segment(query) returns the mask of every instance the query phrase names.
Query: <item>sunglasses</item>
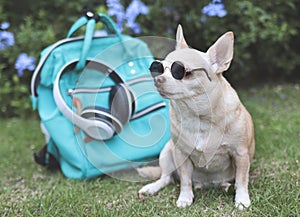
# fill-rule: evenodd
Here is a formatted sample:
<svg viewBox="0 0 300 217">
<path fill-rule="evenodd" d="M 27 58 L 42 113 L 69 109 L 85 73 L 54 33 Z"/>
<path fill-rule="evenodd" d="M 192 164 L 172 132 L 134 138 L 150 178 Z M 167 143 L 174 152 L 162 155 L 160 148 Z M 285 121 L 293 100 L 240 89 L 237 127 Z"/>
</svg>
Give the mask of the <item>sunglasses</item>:
<svg viewBox="0 0 300 217">
<path fill-rule="evenodd" d="M 192 72 L 201 70 L 205 72 L 208 79 L 211 81 L 211 79 L 206 69 L 204 68 L 189 69 L 184 66 L 180 61 L 175 61 L 171 66 L 171 73 L 174 79 L 175 78 L 177 80 L 181 80 Z M 164 74 L 165 68 L 161 62 L 156 60 L 157 61 L 152 62 L 149 69 L 153 78 L 154 77 Z"/>
</svg>

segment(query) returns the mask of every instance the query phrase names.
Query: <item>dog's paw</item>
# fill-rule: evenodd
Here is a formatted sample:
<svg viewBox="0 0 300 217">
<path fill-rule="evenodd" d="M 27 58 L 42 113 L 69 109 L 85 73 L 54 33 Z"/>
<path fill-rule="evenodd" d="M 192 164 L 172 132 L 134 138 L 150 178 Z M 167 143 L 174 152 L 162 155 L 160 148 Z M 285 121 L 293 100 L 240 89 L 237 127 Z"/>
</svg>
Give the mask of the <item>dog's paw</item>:
<svg viewBox="0 0 300 217">
<path fill-rule="evenodd" d="M 145 194 L 146 195 L 153 195 L 159 190 L 156 186 L 156 183 L 151 183 L 149 184 L 148 184 L 141 188 L 138 192 L 139 195 Z"/>
<path fill-rule="evenodd" d="M 227 183 L 222 183 L 221 186 L 227 193 L 231 185 L 231 183 L 225 182 Z"/>
<path fill-rule="evenodd" d="M 191 205 L 193 202 L 193 200 L 194 196 L 192 191 L 184 191 L 186 192 L 181 192 L 179 197 L 176 203 L 177 207 L 182 208 L 186 208 L 186 207 Z"/>
<path fill-rule="evenodd" d="M 244 209 L 249 207 L 251 204 L 251 202 L 248 194 L 238 194 L 240 195 L 236 195 L 235 202 L 235 207 L 239 210 L 244 210 Z"/>
</svg>

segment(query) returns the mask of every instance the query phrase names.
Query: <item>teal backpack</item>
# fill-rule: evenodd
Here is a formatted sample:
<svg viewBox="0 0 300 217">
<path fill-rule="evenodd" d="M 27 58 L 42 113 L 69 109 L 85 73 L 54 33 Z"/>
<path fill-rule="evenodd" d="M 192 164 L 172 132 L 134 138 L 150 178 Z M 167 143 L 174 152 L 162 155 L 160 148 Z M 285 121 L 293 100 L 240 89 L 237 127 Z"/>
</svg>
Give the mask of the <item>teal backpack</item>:
<svg viewBox="0 0 300 217">
<path fill-rule="evenodd" d="M 31 83 L 31 98 L 34 109 L 38 109 L 42 130 L 46 136 L 46 145 L 35 157 L 36 162 L 49 167 L 60 167 L 64 175 L 69 178 L 80 179 L 87 179 L 104 174 L 108 174 L 126 168 L 134 168 L 144 163 L 157 159 L 161 150 L 170 138 L 169 131 L 168 102 L 160 96 L 156 90 L 148 69 L 154 58 L 145 42 L 139 39 L 120 34 L 112 20 L 104 14 L 95 14 L 89 11 L 85 15 L 75 22 L 69 31 L 67 38 L 59 41 L 42 51 L 40 61 L 33 75 Z M 96 22 L 101 22 L 108 33 L 104 36 L 94 36 Z M 85 36 L 71 37 L 77 30 L 85 26 Z"/>
</svg>

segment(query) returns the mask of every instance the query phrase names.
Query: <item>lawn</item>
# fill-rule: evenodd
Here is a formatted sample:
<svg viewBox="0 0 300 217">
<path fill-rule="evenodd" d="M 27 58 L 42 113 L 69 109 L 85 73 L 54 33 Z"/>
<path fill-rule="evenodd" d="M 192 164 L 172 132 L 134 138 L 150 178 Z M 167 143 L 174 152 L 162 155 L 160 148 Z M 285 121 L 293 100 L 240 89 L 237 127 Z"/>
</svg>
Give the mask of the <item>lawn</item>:
<svg viewBox="0 0 300 217">
<path fill-rule="evenodd" d="M 32 154 L 43 145 L 44 140 L 39 129 L 39 123 L 37 119 L 26 120 L 18 119 L 0 120 L 0 169 L 1 173 L 0 186 L 0 216 L 113 216 L 152 216 L 268 216 L 272 217 L 283 216 L 300 216 L 300 147 L 300 85 L 283 85 L 285 86 L 265 87 L 238 91 L 242 100 L 252 115 L 255 123 L 256 133 L 256 150 L 255 159 L 251 166 L 249 190 L 252 201 L 252 205 L 247 211 L 241 212 L 234 209 L 234 189 L 230 187 L 229 192 L 214 188 L 203 191 L 195 191 L 195 201 L 192 206 L 184 210 L 176 207 L 176 202 L 179 192 L 179 185 L 172 185 L 159 192 L 157 195 L 140 200 L 137 195 L 137 191 L 142 187 L 144 183 L 134 183 L 111 178 L 107 176 L 88 181 L 69 180 L 59 172 L 49 172 L 34 163 Z"/>
</svg>

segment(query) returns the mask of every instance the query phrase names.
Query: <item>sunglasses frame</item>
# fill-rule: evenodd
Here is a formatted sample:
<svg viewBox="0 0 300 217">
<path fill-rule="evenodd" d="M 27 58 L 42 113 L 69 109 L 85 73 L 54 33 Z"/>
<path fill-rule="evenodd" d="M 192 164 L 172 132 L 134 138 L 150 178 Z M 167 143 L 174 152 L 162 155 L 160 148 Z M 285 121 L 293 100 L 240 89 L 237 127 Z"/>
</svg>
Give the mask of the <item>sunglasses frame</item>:
<svg viewBox="0 0 300 217">
<path fill-rule="evenodd" d="M 177 80 L 182 80 L 186 75 L 195 71 L 200 71 L 198 70 L 204 71 L 206 75 L 210 82 L 212 80 L 208 74 L 207 70 L 204 68 L 200 68 L 190 69 L 186 67 L 185 67 L 183 63 L 179 61 L 174 61 L 171 66 L 171 68 L 163 65 L 160 60 L 156 60 L 152 62 L 149 69 L 151 73 L 152 77 L 155 77 L 163 74 L 164 73 L 166 68 L 169 68 L 174 79 L 175 78 Z M 175 73 L 174 70 L 171 69 L 176 66 L 173 65 L 176 64 L 183 67 L 184 71 L 183 76 L 177 77 L 179 76 L 174 76 Z M 156 68 L 160 67 L 159 71 L 153 71 L 152 67 L 153 63 L 157 63 L 158 65 L 157 64 Z M 160 72 L 161 71 L 163 72 Z"/>
</svg>

